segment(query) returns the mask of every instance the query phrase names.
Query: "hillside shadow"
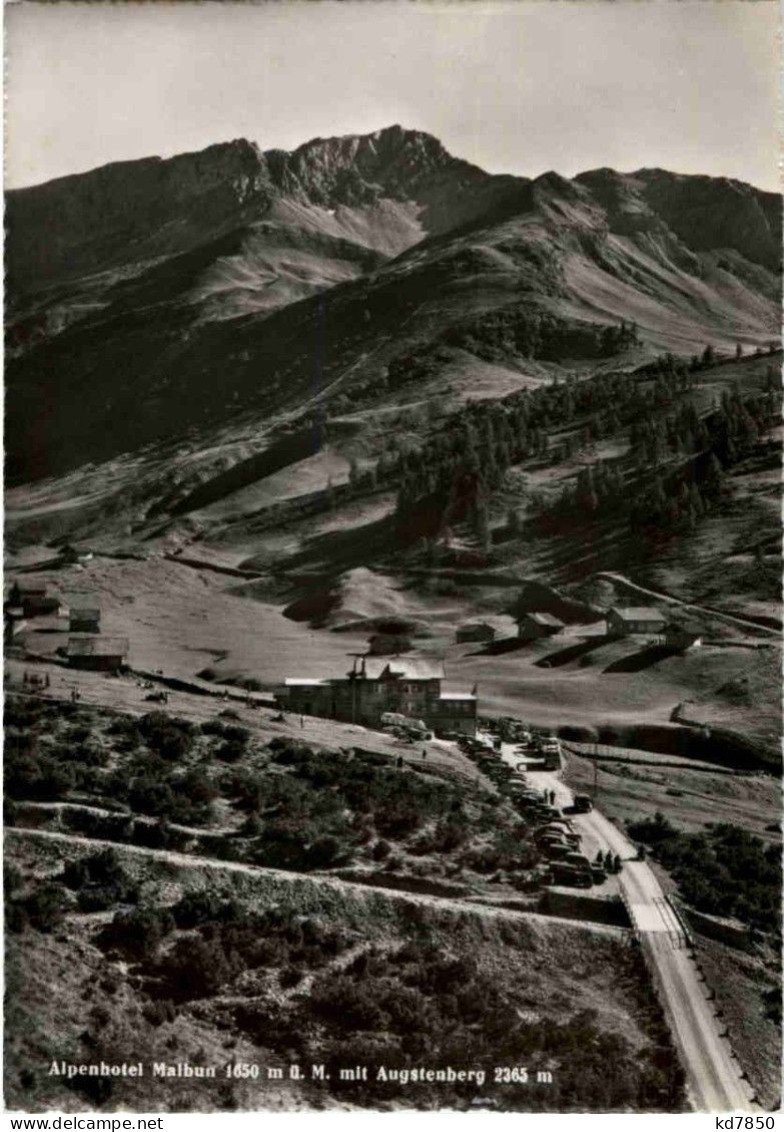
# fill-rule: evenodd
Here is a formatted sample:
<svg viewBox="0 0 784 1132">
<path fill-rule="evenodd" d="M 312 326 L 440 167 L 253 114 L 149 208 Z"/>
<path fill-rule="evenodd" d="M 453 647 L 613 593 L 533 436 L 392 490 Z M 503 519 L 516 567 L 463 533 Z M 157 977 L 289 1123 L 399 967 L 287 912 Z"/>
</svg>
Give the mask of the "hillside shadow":
<svg viewBox="0 0 784 1132">
<path fill-rule="evenodd" d="M 287 572 L 317 569 L 325 573 L 338 573 L 368 564 L 375 557 L 389 553 L 399 545 L 398 531 L 395 516 L 391 515 L 361 526 L 342 531 L 330 531 L 311 537 L 303 547 L 279 564 L 278 569 Z"/>
<path fill-rule="evenodd" d="M 501 639 L 490 643 L 483 648 L 466 655 L 473 656 L 496 656 L 520 650 L 533 642 L 523 640 L 516 636 Z"/>
<path fill-rule="evenodd" d="M 584 656 L 607 643 L 607 637 L 599 636 L 587 639 L 541 658 L 535 662 L 535 666 L 547 668 L 560 667 L 565 665 Z"/>
<path fill-rule="evenodd" d="M 210 505 L 243 488 L 260 481 L 291 465 L 317 454 L 323 448 L 323 438 L 317 428 L 302 430 L 279 440 L 267 449 L 248 458 L 219 473 L 198 486 L 183 499 L 170 508 L 170 515 L 179 516 Z"/>
<path fill-rule="evenodd" d="M 604 669 L 603 673 L 636 673 L 646 669 L 666 658 L 675 655 L 676 650 L 671 649 L 664 646 L 650 646 L 638 652 L 613 662 Z"/>
</svg>

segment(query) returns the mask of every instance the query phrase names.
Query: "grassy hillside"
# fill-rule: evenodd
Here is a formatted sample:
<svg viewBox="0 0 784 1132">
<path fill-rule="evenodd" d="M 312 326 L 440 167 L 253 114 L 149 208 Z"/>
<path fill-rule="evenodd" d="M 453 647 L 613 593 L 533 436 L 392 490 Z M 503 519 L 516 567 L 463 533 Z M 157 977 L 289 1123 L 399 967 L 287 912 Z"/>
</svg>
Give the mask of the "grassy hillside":
<svg viewBox="0 0 784 1132">
<path fill-rule="evenodd" d="M 638 952 L 609 933 L 477 913 L 442 911 L 387 895 L 323 889 L 308 881 L 292 882 L 228 869 L 187 868 L 151 854 L 147 859 L 118 850 L 99 861 L 86 848 L 12 834 L 6 894 L 14 914 L 8 937 L 7 981 L 15 990 L 7 1020 L 7 1103 L 31 1112 L 55 1106 L 70 1111 L 141 1107 L 166 1111 L 335 1107 L 469 1108 L 474 1102 L 517 1111 L 676 1110 L 683 1106 L 682 1081 Z M 147 1067 L 144 1081 L 77 1079 L 73 1089 L 46 1072 L 52 1059 L 141 1062 Z M 484 1083 L 403 1085 L 375 1080 L 377 1068 L 414 1069 L 425 1062 L 432 1068 L 470 1066 L 487 1074 Z M 151 1064 L 157 1060 L 217 1066 L 217 1079 L 182 1082 L 151 1078 Z M 101 912 L 82 911 L 91 868 L 112 874 L 115 896 Z M 266 1082 L 266 1066 L 325 1064 L 330 1081 Z M 243 1062 L 262 1066 L 260 1080 L 226 1080 L 224 1067 Z M 527 1083 L 495 1083 L 494 1068 L 526 1066 Z M 340 1082 L 339 1070 L 359 1064 L 369 1067 L 367 1082 Z M 17 910 L 26 909 L 29 922 L 20 929 Z"/>
</svg>

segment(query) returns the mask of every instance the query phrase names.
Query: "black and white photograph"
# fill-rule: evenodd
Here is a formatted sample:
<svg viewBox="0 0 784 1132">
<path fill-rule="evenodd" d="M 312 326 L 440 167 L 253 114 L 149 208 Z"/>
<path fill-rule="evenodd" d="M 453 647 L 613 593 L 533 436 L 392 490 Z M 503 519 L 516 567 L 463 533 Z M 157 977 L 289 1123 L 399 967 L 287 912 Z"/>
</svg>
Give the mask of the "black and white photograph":
<svg viewBox="0 0 784 1132">
<path fill-rule="evenodd" d="M 5 5 L 4 690 L 4 1107 L 12 1114 L 158 1114 L 156 1129 L 178 1114 L 384 1114 L 713 1114 L 742 1113 L 767 1130 L 781 1106 L 781 684 L 782 204 L 779 169 L 779 5 L 772 0 L 327 0 L 42 3 L 21 0 Z"/>
</svg>

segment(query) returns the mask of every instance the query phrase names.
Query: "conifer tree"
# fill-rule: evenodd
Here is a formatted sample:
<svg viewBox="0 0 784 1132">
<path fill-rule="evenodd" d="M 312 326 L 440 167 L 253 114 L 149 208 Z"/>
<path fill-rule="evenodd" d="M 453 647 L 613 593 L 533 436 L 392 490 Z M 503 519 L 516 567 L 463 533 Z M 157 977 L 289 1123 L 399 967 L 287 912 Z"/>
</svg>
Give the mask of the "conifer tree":
<svg viewBox="0 0 784 1132">
<path fill-rule="evenodd" d="M 710 452 L 702 478 L 702 485 L 703 493 L 710 498 L 716 498 L 720 493 L 724 477 L 723 470 L 719 461 L 714 452 Z"/>
<path fill-rule="evenodd" d="M 507 529 L 511 537 L 515 538 L 520 534 L 522 526 L 522 522 L 519 510 L 515 507 L 510 507 L 507 514 Z"/>
</svg>

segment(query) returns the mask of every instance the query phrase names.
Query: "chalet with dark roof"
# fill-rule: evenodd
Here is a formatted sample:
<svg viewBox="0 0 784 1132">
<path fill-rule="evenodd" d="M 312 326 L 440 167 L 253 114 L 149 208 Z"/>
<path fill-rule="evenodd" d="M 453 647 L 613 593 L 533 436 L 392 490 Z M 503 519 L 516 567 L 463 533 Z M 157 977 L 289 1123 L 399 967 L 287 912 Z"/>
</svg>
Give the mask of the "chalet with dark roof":
<svg viewBox="0 0 784 1132">
<path fill-rule="evenodd" d="M 65 603 L 69 612 L 69 628 L 72 633 L 100 633 L 101 612 L 99 604 L 95 594 L 75 593 L 66 595 Z"/>
<path fill-rule="evenodd" d="M 69 638 L 66 653 L 71 667 L 95 671 L 116 672 L 126 666 L 129 652 L 129 644 L 127 638 L 90 635 L 74 636 Z"/>
<path fill-rule="evenodd" d="M 564 627 L 564 622 L 555 616 L 545 612 L 538 612 L 534 613 L 524 613 L 517 618 L 518 636 L 521 640 L 534 640 L 549 637 L 561 632 Z"/>
<path fill-rule="evenodd" d="M 59 613 L 62 604 L 60 596 L 52 591 L 50 583 L 39 576 L 28 576 L 15 579 L 11 587 L 7 605 L 12 608 L 21 608 L 25 618 L 45 616 Z"/>
<path fill-rule="evenodd" d="M 615 607 L 609 610 L 606 621 L 608 636 L 619 637 L 640 634 L 663 634 L 666 626 L 666 619 L 655 607 L 634 606 L 636 607 Z"/>
</svg>

